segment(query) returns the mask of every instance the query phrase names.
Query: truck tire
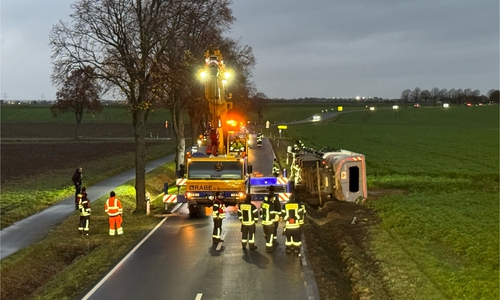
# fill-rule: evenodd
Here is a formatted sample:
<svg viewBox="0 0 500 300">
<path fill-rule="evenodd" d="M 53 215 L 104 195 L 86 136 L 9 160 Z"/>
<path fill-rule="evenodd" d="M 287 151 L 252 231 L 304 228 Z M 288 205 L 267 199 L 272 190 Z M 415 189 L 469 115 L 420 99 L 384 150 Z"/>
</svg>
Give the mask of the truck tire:
<svg viewBox="0 0 500 300">
<path fill-rule="evenodd" d="M 189 216 L 192 217 L 196 217 L 198 216 L 200 211 L 200 207 L 199 206 L 194 204 L 190 204 L 189 206 L 188 204 Z"/>
</svg>

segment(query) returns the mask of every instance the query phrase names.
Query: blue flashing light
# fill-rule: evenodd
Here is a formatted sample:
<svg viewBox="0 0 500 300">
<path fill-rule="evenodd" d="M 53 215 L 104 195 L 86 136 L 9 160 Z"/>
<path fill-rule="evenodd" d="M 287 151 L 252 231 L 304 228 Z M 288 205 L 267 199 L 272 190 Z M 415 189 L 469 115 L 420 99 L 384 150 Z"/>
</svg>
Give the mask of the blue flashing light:
<svg viewBox="0 0 500 300">
<path fill-rule="evenodd" d="M 277 185 L 277 178 L 275 177 L 251 177 L 250 180 L 250 185 L 254 185 L 257 186 L 261 185 L 262 186 Z"/>
</svg>

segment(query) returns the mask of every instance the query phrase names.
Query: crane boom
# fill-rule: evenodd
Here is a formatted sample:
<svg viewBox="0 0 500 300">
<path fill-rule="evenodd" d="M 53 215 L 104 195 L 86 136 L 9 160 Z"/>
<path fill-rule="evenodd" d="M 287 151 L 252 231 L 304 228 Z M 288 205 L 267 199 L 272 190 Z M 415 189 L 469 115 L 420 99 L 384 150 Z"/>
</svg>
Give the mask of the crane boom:
<svg viewBox="0 0 500 300">
<path fill-rule="evenodd" d="M 210 118 L 210 147 L 213 155 L 225 154 L 225 146 L 223 142 L 224 131 L 223 130 L 223 125 L 226 121 L 226 117 L 228 110 L 228 105 L 232 107 L 232 102 L 226 102 L 227 95 L 226 90 L 228 72 L 227 74 L 221 53 L 218 48 L 212 47 L 205 52 L 205 63 L 204 68 L 205 82 L 205 96 L 209 104 Z"/>
</svg>

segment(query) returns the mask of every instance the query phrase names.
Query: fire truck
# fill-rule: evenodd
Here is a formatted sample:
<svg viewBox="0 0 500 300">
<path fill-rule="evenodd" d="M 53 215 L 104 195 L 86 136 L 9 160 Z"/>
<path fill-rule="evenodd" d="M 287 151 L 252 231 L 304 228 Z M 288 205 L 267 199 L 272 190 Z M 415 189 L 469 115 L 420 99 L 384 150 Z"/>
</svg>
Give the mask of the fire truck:
<svg viewBox="0 0 500 300">
<path fill-rule="evenodd" d="M 205 52 L 205 64 L 201 74 L 205 89 L 205 97 L 209 105 L 210 120 L 207 132 L 201 136 L 195 152 L 186 154 L 186 161 L 181 169 L 177 183 L 179 193 L 176 202 L 187 202 L 191 216 L 205 213 L 205 207 L 210 206 L 216 193 L 222 193 L 225 197 L 225 204 L 229 206 L 245 201 L 248 189 L 248 176 L 251 172 L 251 167 L 248 163 L 247 155 L 248 151 L 248 133 L 242 120 L 228 119 L 228 112 L 232 107 L 232 102 L 227 101 L 232 97 L 226 90 L 229 74 L 226 70 L 220 50 L 216 48 L 211 48 Z"/>
</svg>

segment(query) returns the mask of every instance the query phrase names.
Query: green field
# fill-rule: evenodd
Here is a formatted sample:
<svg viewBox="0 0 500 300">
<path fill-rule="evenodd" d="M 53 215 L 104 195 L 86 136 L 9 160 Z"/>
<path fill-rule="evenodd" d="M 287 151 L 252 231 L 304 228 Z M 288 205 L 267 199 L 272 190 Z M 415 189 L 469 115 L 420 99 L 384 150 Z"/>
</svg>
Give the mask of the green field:
<svg viewBox="0 0 500 300">
<path fill-rule="evenodd" d="M 33 122 L 62 123 L 75 123 L 75 116 L 73 112 L 69 112 L 53 117 L 50 110 L 50 105 L 40 105 L 42 104 L 32 105 L 25 104 L 21 105 L 2 105 L 0 110 L 1 122 Z M 131 123 L 131 115 L 125 106 L 117 105 L 108 105 L 103 107 L 103 111 L 101 113 L 95 114 L 84 113 L 82 123 Z M 149 116 L 149 123 L 163 123 L 167 120 L 171 120 L 169 111 L 165 109 L 159 109 L 151 112 Z"/>
<path fill-rule="evenodd" d="M 373 236 L 370 244 L 385 274 L 387 289 L 399 299 L 499 299 L 499 112 L 497 106 L 487 107 L 383 110 L 346 113 L 332 121 L 300 126 L 288 126 L 287 136 L 300 138 L 307 146 L 319 149 L 324 146 L 346 149 L 366 155 L 368 188 L 401 189 L 409 193 L 390 195 L 370 203 L 381 219 L 381 223 L 372 229 Z"/>
<path fill-rule="evenodd" d="M 300 139 L 309 147 L 319 149 L 325 146 L 362 153 L 366 156 L 368 189 L 397 190 L 405 193 L 389 193 L 375 201 L 366 202 L 378 213 L 381 222 L 372 227 L 367 243 L 377 260 L 376 264 L 384 276 L 383 288 L 395 299 L 499 299 L 499 113 L 498 106 L 464 107 L 387 110 L 347 112 L 330 121 L 306 125 L 289 125 L 284 135 L 291 139 Z M 118 189 L 127 206 L 127 240 L 117 249 L 115 243 L 109 243 L 106 232 L 95 234 L 89 242 L 74 235 L 75 213 L 42 243 L 18 252 L 2 261 L 2 296 L 6 283 L 16 284 L 18 295 L 24 295 L 22 289 L 39 299 L 73 299 L 87 287 L 80 284 L 94 282 L 144 234 L 154 226 L 152 219 L 132 213 L 134 209 L 133 192 L 130 183 Z M 266 113 L 263 119 L 278 123 L 302 119 L 319 112 L 328 106 L 294 106 L 274 105 Z M 2 121 L 48 121 L 51 116 L 41 110 L 37 112 L 15 107 L 11 110 L 2 108 Z M 147 175 L 148 189 L 160 194 L 164 182 L 172 180 L 172 166 L 166 166 Z M 128 115 L 119 108 L 104 108 L 110 122 L 129 122 Z M 106 228 L 106 216 L 98 210 L 92 217 L 92 228 Z M 161 211 L 161 200 L 155 199 L 152 203 L 155 212 Z M 95 202 L 96 207 L 103 205 L 104 197 Z M 52 177 L 52 183 L 68 179 Z M 158 121 L 168 115 L 165 110 Z M 72 116 L 65 122 L 74 122 Z M 276 136 L 277 129 L 270 128 Z"/>
</svg>

